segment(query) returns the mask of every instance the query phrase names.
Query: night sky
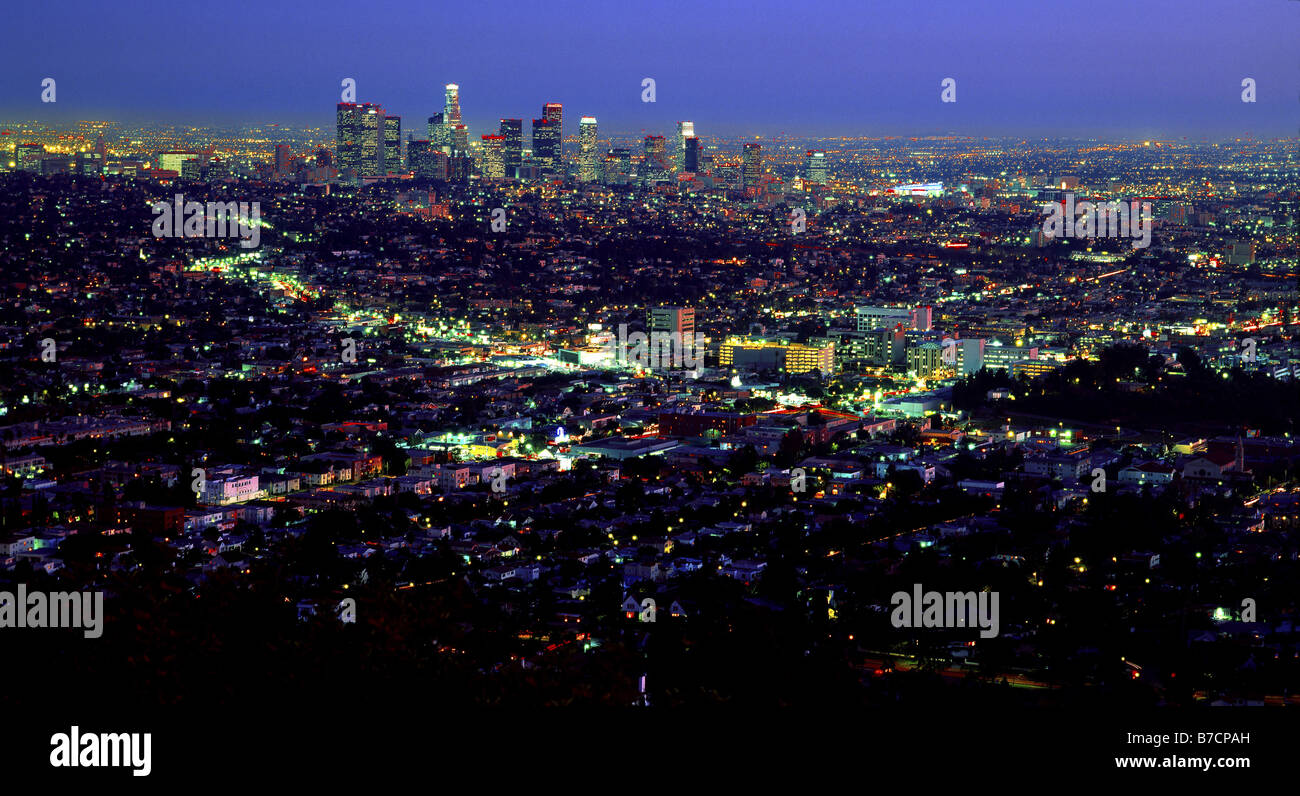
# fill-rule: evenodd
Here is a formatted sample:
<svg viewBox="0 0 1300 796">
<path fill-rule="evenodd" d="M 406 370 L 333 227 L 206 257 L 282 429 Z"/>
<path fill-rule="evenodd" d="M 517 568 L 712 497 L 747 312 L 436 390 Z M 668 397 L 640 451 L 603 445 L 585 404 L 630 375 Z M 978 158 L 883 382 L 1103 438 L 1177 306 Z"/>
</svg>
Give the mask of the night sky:
<svg viewBox="0 0 1300 796">
<path fill-rule="evenodd" d="M 441 108 L 443 83 L 458 82 L 471 135 L 493 132 L 500 117 L 533 118 L 547 100 L 565 104 L 566 132 L 575 131 L 579 115 L 596 115 L 605 133 L 667 132 L 676 119 L 694 119 L 700 134 L 982 134 L 1100 136 L 1295 136 L 1300 123 L 1300 3 L 1295 0 L 1098 0 L 1070 3 L 1035 0 L 781 0 L 633 2 L 315 0 L 311 3 L 40 0 L 8 5 L 0 29 L 0 112 L 6 119 L 288 123 L 331 127 L 344 76 L 358 80 L 358 101 L 379 102 L 422 134 L 424 118 Z M 940 82 L 948 76 L 957 79 L 957 103 L 940 103 Z M 57 104 L 40 103 L 41 78 L 58 80 Z M 643 77 L 657 80 L 657 103 L 641 102 Z M 1243 77 L 1257 80 L 1257 103 L 1241 102 Z"/>
</svg>

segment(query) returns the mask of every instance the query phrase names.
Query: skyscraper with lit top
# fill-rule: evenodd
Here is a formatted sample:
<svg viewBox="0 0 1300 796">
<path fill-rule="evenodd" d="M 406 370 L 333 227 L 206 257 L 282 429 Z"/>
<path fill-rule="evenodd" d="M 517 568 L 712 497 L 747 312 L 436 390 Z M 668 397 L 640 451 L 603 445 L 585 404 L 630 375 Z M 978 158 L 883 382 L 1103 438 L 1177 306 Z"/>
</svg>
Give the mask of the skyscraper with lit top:
<svg viewBox="0 0 1300 796">
<path fill-rule="evenodd" d="M 695 133 L 693 121 L 679 121 L 677 124 L 677 131 L 674 140 L 673 154 L 674 168 L 677 172 L 685 170 L 685 161 L 686 139 L 694 137 Z"/>
<path fill-rule="evenodd" d="M 580 119 L 579 138 L 579 157 L 578 178 L 579 182 L 593 182 L 598 179 L 597 164 L 598 160 L 597 133 L 597 121 L 595 117 L 585 116 Z"/>
</svg>

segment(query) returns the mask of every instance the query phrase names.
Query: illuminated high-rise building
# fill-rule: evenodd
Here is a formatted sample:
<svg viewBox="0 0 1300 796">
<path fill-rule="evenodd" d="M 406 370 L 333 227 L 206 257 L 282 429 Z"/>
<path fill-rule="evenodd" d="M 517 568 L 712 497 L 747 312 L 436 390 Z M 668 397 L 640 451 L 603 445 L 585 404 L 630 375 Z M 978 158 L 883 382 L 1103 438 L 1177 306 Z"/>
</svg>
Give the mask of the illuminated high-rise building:
<svg viewBox="0 0 1300 796">
<path fill-rule="evenodd" d="M 631 174 L 631 149 L 623 147 L 617 147 L 609 150 L 605 156 L 603 172 L 604 182 L 611 185 L 619 185 L 628 184 Z"/>
<path fill-rule="evenodd" d="M 505 178 L 504 152 L 505 136 L 501 135 L 482 135 L 483 155 L 480 171 L 484 180 L 501 180 Z"/>
<path fill-rule="evenodd" d="M 445 123 L 443 113 L 436 113 L 428 118 L 427 125 L 428 137 L 432 148 L 450 156 L 452 147 L 451 132 Z"/>
<path fill-rule="evenodd" d="M 748 193 L 757 192 L 760 183 L 762 172 L 762 162 L 761 145 L 757 143 L 745 143 L 742 149 L 742 181 L 743 189 Z"/>
<path fill-rule="evenodd" d="M 650 181 L 665 180 L 669 171 L 667 158 L 665 137 L 649 135 L 644 138 L 644 147 L 645 161 L 643 178 Z"/>
<path fill-rule="evenodd" d="M 692 135 L 684 140 L 683 156 L 681 169 L 683 172 L 692 173 L 699 171 L 700 165 L 700 141 L 696 136 Z"/>
<path fill-rule="evenodd" d="M 565 172 L 563 153 L 562 116 L 564 112 L 560 103 L 548 103 L 543 106 L 543 116 L 532 120 L 532 148 L 534 161 L 542 174 L 564 176 Z"/>
<path fill-rule="evenodd" d="M 461 124 L 461 112 L 459 96 L 459 86 L 456 84 L 447 84 L 445 87 L 445 97 L 443 117 L 444 124 L 453 126 Z"/>
<path fill-rule="evenodd" d="M 466 125 L 460 124 L 456 124 L 451 128 L 453 153 L 463 157 L 468 156 L 469 149 L 468 140 L 468 129 Z"/>
<path fill-rule="evenodd" d="M 563 134 L 563 106 L 559 103 L 546 103 L 543 107 L 542 118 L 554 124 L 557 144 L 555 159 L 556 170 L 561 174 L 565 173 L 565 168 Z"/>
<path fill-rule="evenodd" d="M 579 150 L 578 181 L 583 182 L 593 182 L 598 179 L 597 166 L 597 121 L 595 117 L 585 116 L 580 119 L 579 136 Z"/>
<path fill-rule="evenodd" d="M 557 173 L 558 154 L 561 146 L 558 126 L 555 122 L 542 118 L 534 118 L 532 122 L 532 142 L 533 160 L 542 174 L 552 175 Z"/>
<path fill-rule="evenodd" d="M 431 148 L 429 140 L 412 140 L 407 142 L 407 164 L 414 177 L 419 178 L 428 177 Z"/>
<path fill-rule="evenodd" d="M 818 150 L 806 151 L 804 163 L 804 179 L 808 182 L 823 185 L 827 182 L 828 173 L 825 152 Z"/>
<path fill-rule="evenodd" d="M 449 156 L 440 149 L 434 147 L 430 141 L 413 140 L 408 143 L 408 166 L 416 178 L 435 180 L 444 180 L 448 179 Z"/>
<path fill-rule="evenodd" d="M 686 138 L 695 136 L 694 124 L 693 121 L 679 121 L 677 124 L 677 131 L 674 140 L 673 153 L 674 171 L 685 171 L 684 157 L 685 159 Z"/>
<path fill-rule="evenodd" d="M 401 116 L 386 116 L 384 122 L 384 173 L 397 173 L 402 171 Z"/>
<path fill-rule="evenodd" d="M 499 134 L 504 137 L 502 149 L 505 172 L 505 177 L 516 178 L 522 162 L 522 119 L 500 119 Z"/>
<path fill-rule="evenodd" d="M 384 173 L 385 169 L 384 147 L 385 143 L 385 122 L 386 116 L 382 107 L 371 103 L 339 103 L 337 107 L 337 158 L 339 171 L 352 170 L 359 175 L 374 175 Z"/>
</svg>

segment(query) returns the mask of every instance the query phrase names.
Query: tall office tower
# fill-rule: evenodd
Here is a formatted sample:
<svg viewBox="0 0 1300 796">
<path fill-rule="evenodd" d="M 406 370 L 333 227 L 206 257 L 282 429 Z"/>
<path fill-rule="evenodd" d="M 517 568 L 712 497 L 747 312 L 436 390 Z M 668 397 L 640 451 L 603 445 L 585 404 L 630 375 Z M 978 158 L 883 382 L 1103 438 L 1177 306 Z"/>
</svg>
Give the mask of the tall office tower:
<svg viewBox="0 0 1300 796">
<path fill-rule="evenodd" d="M 501 180 L 505 178 L 504 152 L 505 135 L 483 135 L 482 139 L 483 145 L 483 155 L 481 169 L 481 176 L 486 180 Z"/>
<path fill-rule="evenodd" d="M 823 185 L 827 182 L 827 164 L 824 150 L 806 151 L 804 165 L 804 179 L 808 182 Z"/>
<path fill-rule="evenodd" d="M 474 163 L 473 158 L 467 154 L 450 156 L 447 160 L 448 168 L 447 180 L 459 183 L 466 182 L 473 170 Z"/>
<path fill-rule="evenodd" d="M 102 131 L 97 137 L 95 148 L 95 152 L 99 155 L 102 162 L 106 164 L 108 160 L 108 149 Z"/>
<path fill-rule="evenodd" d="M 451 129 L 452 137 L 452 145 L 453 153 L 463 157 L 469 157 L 468 129 L 466 125 L 458 124 Z"/>
<path fill-rule="evenodd" d="M 408 143 L 408 166 L 416 178 L 443 180 L 447 179 L 448 173 L 448 156 L 439 149 L 433 147 L 430 141 L 413 140 Z"/>
<path fill-rule="evenodd" d="M 743 187 L 746 193 L 757 193 L 760 182 L 762 171 L 762 164 L 761 145 L 757 143 L 745 143 L 742 149 L 742 171 Z"/>
<path fill-rule="evenodd" d="M 277 144 L 275 147 L 275 171 L 277 175 L 283 175 L 289 173 L 291 157 L 289 144 Z"/>
<path fill-rule="evenodd" d="M 695 174 L 700 168 L 700 142 L 698 138 L 692 135 L 685 139 L 684 144 L 684 148 L 681 171 Z"/>
<path fill-rule="evenodd" d="M 556 147 L 554 154 L 555 171 L 563 177 L 566 173 L 566 166 L 564 156 L 563 121 L 563 106 L 559 103 L 546 103 L 543 107 L 542 117 L 555 125 Z"/>
<path fill-rule="evenodd" d="M 14 157 L 15 169 L 20 171 L 39 172 L 41 160 L 45 153 L 45 146 L 38 144 L 29 143 L 15 145 Z"/>
<path fill-rule="evenodd" d="M 532 119 L 532 140 L 533 158 L 541 173 L 547 175 L 563 174 L 563 164 L 560 158 L 561 147 L 560 130 L 559 124 L 555 121 L 542 118 Z"/>
<path fill-rule="evenodd" d="M 693 121 L 679 121 L 677 124 L 677 130 L 673 142 L 672 154 L 674 171 L 684 171 L 685 139 L 695 135 L 694 126 Z"/>
<path fill-rule="evenodd" d="M 431 156 L 431 142 L 427 140 L 410 140 L 407 144 L 407 165 L 415 178 L 431 178 L 430 172 Z"/>
<path fill-rule="evenodd" d="M 384 121 L 384 146 L 383 173 L 398 173 L 402 171 L 401 116 L 385 116 Z"/>
<path fill-rule="evenodd" d="M 506 178 L 517 178 L 519 169 L 522 163 L 522 119 L 500 119 L 499 134 L 504 137 L 503 150 L 503 159 Z"/>
<path fill-rule="evenodd" d="M 668 171 L 665 137 L 649 135 L 644 138 L 645 164 L 643 178 L 653 181 L 667 179 Z"/>
<path fill-rule="evenodd" d="M 628 184 L 631 174 L 631 150 L 627 148 L 611 148 L 604 158 L 604 180 L 606 184 L 617 185 Z"/>
<path fill-rule="evenodd" d="M 437 113 L 428 118 L 427 127 L 429 139 L 432 147 L 436 150 L 440 151 L 450 156 L 452 147 L 452 137 L 450 127 L 444 123 L 444 113 Z"/>
<path fill-rule="evenodd" d="M 337 107 L 337 155 L 339 171 L 352 169 L 359 175 L 373 175 L 384 173 L 385 113 L 380 105 L 368 103 L 339 103 Z"/>
<path fill-rule="evenodd" d="M 453 126 L 461 124 L 461 113 L 459 97 L 459 86 L 456 84 L 447 84 L 445 87 L 445 99 L 443 117 L 444 124 Z"/>
<path fill-rule="evenodd" d="M 598 179 L 597 166 L 597 121 L 595 117 L 585 116 L 580 119 L 579 136 L 579 150 L 578 181 L 583 182 L 593 182 Z"/>
</svg>

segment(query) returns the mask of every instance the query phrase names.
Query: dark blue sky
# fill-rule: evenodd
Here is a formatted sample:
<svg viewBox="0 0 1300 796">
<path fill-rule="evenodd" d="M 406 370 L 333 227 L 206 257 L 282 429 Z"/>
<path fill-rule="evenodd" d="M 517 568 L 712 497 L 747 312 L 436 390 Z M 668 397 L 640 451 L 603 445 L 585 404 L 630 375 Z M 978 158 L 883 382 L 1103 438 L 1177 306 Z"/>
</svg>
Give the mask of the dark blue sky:
<svg viewBox="0 0 1300 796">
<path fill-rule="evenodd" d="M 0 114 L 7 118 L 60 119 L 95 118 L 331 124 L 343 77 L 357 79 L 359 101 L 379 102 L 410 125 L 440 108 L 443 83 L 459 83 L 465 117 L 476 136 L 501 117 L 533 118 L 546 100 L 565 103 L 567 133 L 583 113 L 598 116 L 602 133 L 668 130 L 676 119 L 694 119 L 700 134 L 990 134 L 1295 136 L 1300 123 L 1300 3 L 1295 0 L 793 0 L 689 1 L 475 0 L 315 0 L 311 3 L 36 0 L 9 4 L 0 27 Z M 41 78 L 58 80 L 57 104 L 40 103 Z M 957 80 L 957 103 L 940 103 L 940 82 L 948 76 Z M 657 80 L 657 103 L 641 103 L 643 77 Z M 1242 78 L 1257 80 L 1257 103 L 1241 102 Z"/>
</svg>

